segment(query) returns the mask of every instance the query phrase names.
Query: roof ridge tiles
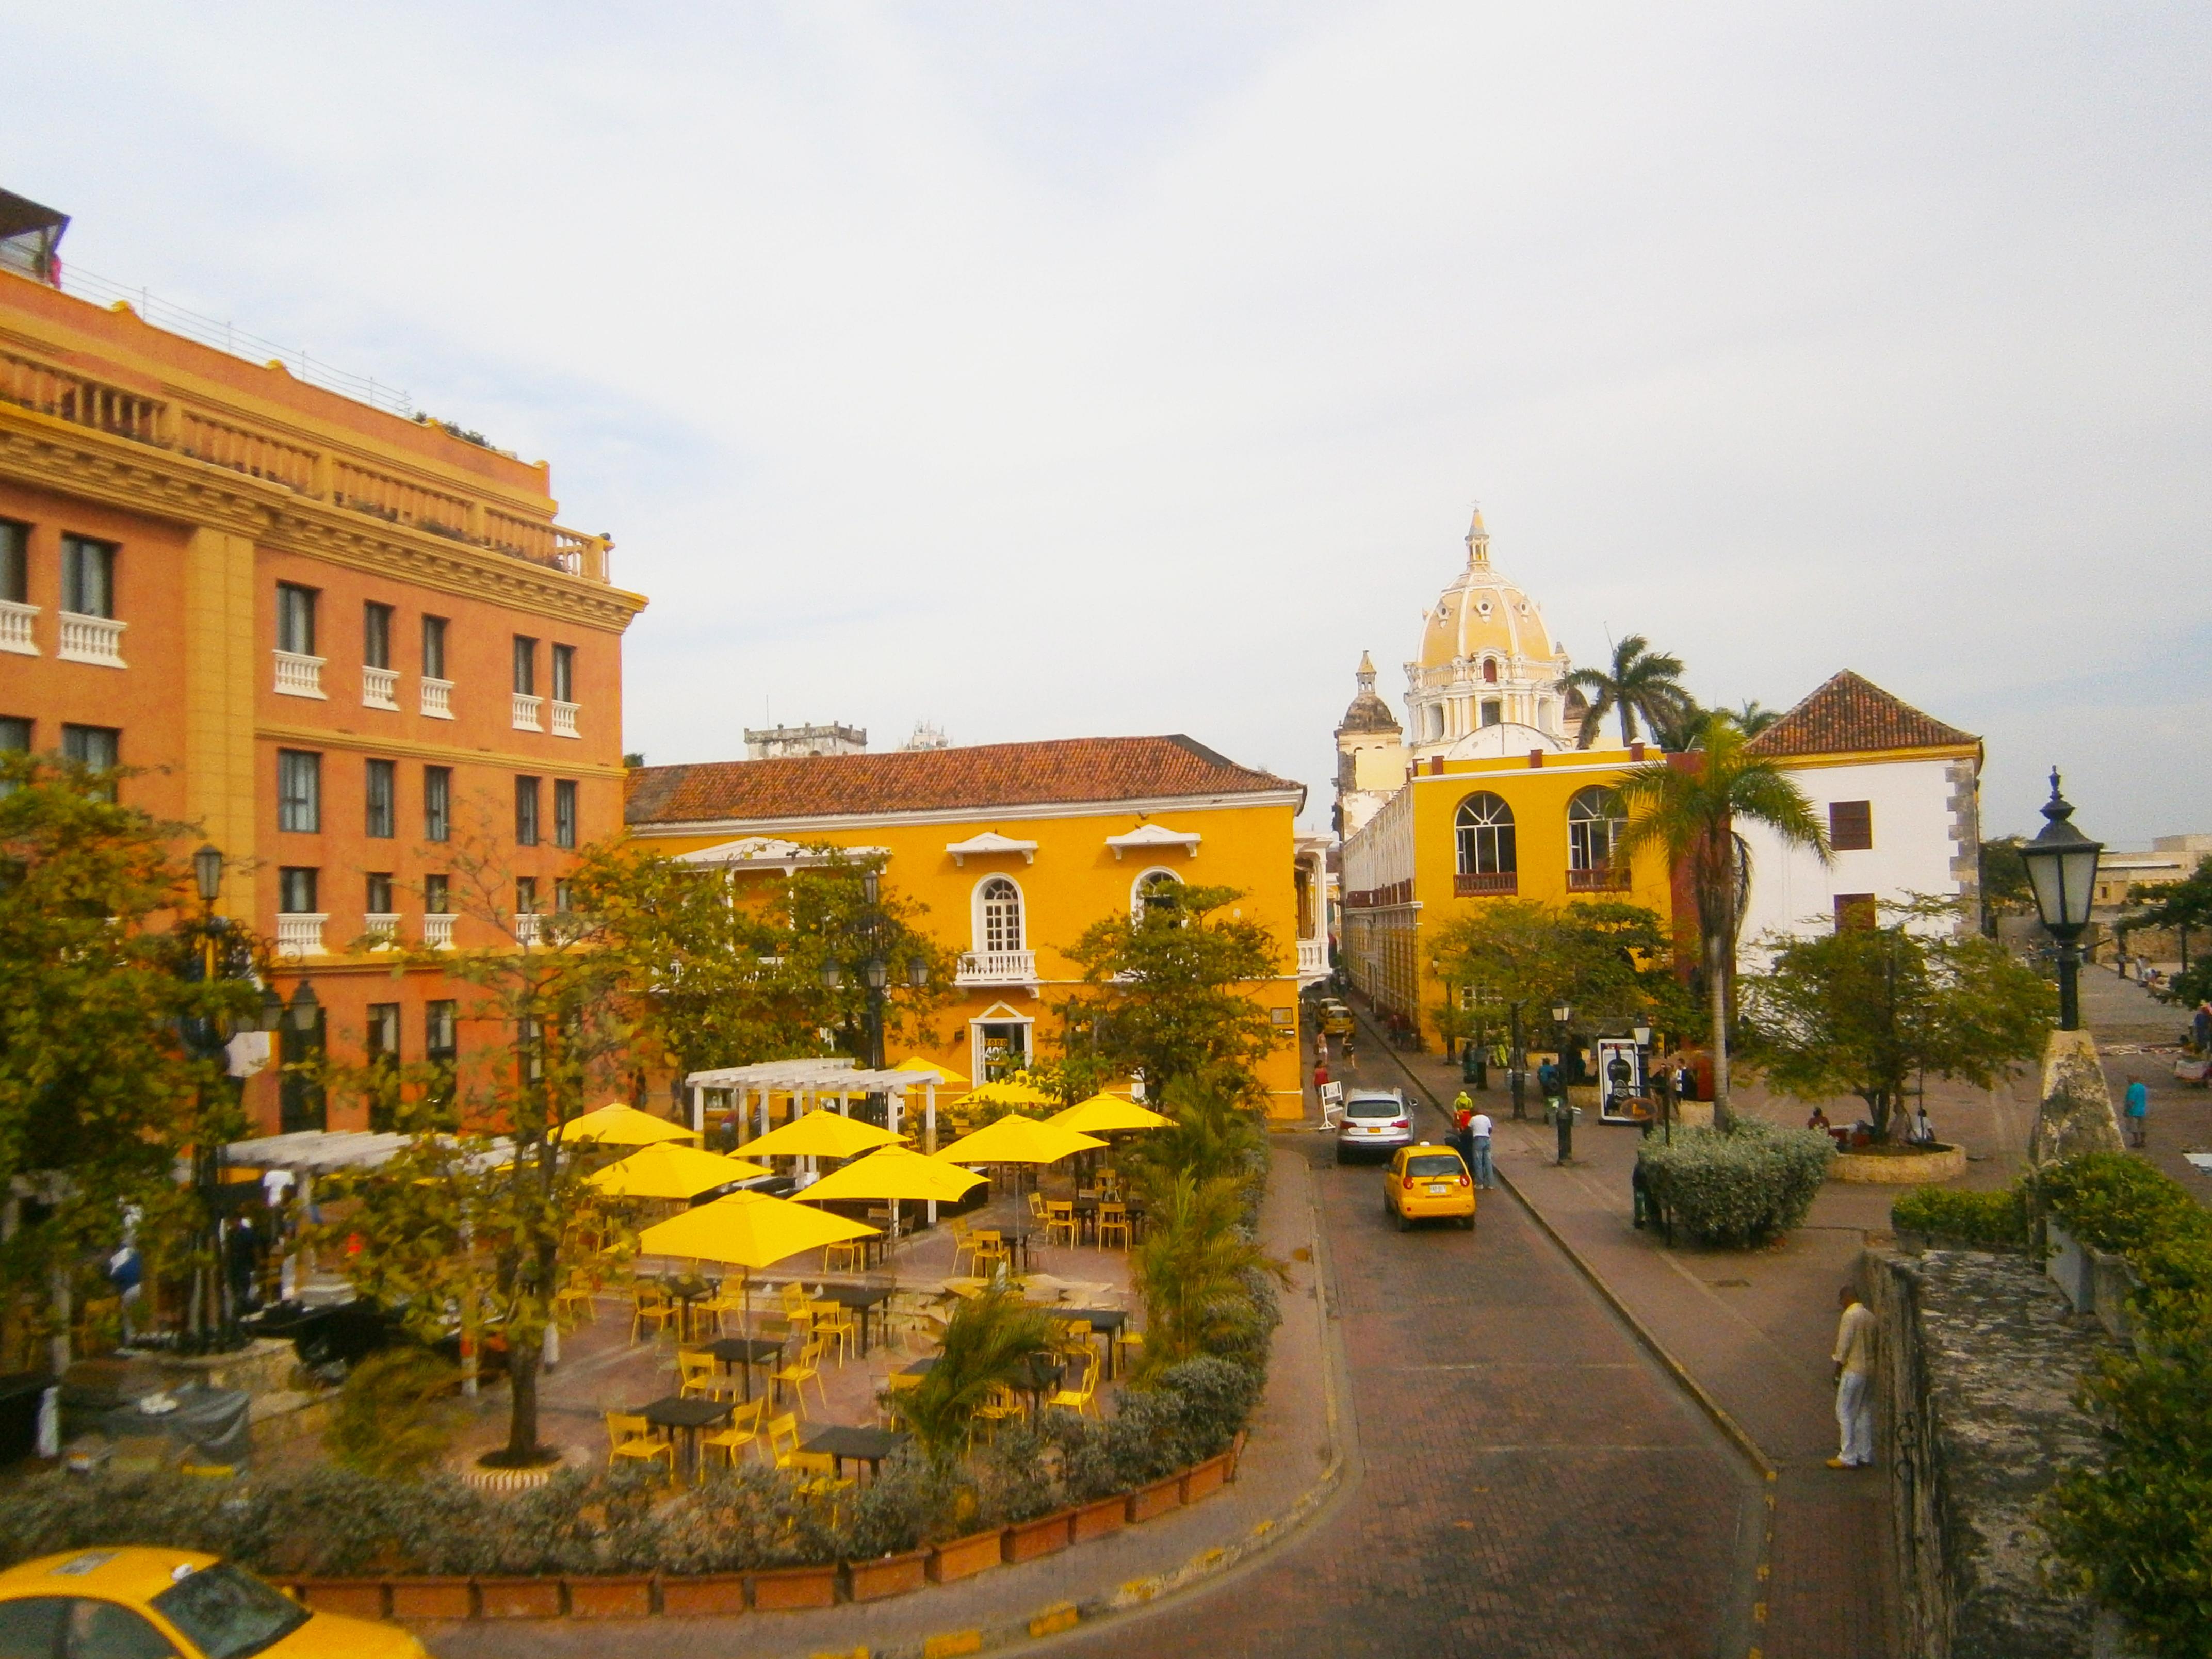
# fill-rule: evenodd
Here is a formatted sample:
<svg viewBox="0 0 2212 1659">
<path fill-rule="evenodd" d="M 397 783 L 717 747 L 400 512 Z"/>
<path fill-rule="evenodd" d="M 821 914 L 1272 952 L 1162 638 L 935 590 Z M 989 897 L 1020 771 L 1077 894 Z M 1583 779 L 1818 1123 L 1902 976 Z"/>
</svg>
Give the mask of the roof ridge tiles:
<svg viewBox="0 0 2212 1659">
<path fill-rule="evenodd" d="M 1978 744 L 1981 739 L 1925 714 L 1855 672 L 1845 669 L 1833 675 L 1745 745 L 1748 752 L 1771 757 L 1860 751 L 1957 747 Z"/>
</svg>

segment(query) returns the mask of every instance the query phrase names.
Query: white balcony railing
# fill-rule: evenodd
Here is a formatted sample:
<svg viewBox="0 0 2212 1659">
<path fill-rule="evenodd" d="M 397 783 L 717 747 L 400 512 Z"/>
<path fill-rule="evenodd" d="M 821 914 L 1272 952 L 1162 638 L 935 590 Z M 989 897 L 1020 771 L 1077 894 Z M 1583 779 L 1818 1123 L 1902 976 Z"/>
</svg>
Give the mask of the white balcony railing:
<svg viewBox="0 0 2212 1659">
<path fill-rule="evenodd" d="M 577 720 L 580 705 L 556 700 L 551 704 L 551 731 L 553 735 L 574 738 L 580 738 Z"/>
<path fill-rule="evenodd" d="M 537 945 L 539 939 L 539 927 L 542 918 L 538 913 L 518 913 L 514 919 L 514 933 L 518 945 L 526 947 Z"/>
<path fill-rule="evenodd" d="M 326 913 L 285 913 L 277 916 L 277 953 L 281 957 L 297 958 L 324 953 L 323 928 L 328 919 Z"/>
<path fill-rule="evenodd" d="M 453 718 L 450 704 L 453 682 L 427 678 L 421 679 L 421 713 L 425 716 L 446 719 Z"/>
<path fill-rule="evenodd" d="M 38 606 L 11 601 L 0 601 L 0 651 L 32 655 L 40 654 L 33 635 L 33 623 L 40 611 Z"/>
<path fill-rule="evenodd" d="M 1028 950 L 1018 951 L 972 951 L 961 954 L 956 971 L 956 983 L 969 985 L 1022 984 L 1036 981 L 1036 951 Z"/>
<path fill-rule="evenodd" d="M 325 659 L 319 657 L 278 649 L 275 653 L 275 691 L 278 694 L 319 699 L 324 699 L 325 696 L 320 686 L 320 675 Z"/>
<path fill-rule="evenodd" d="M 422 942 L 427 949 L 445 949 L 452 947 L 454 926 L 457 917 L 453 913 L 426 913 L 422 918 Z"/>
<path fill-rule="evenodd" d="M 1298 972 L 1302 979 L 1310 976 L 1325 976 L 1328 972 L 1327 941 L 1322 939 L 1300 939 L 1297 941 Z"/>
<path fill-rule="evenodd" d="M 364 934 L 372 941 L 371 948 L 377 949 L 389 948 L 398 944 L 398 932 L 400 917 L 397 913 L 367 913 L 364 916 Z"/>
<path fill-rule="evenodd" d="M 397 690 L 398 676 L 397 671 L 365 665 L 363 669 L 362 702 L 365 707 L 398 711 Z"/>
<path fill-rule="evenodd" d="M 120 653 L 120 642 L 126 624 L 121 621 L 63 611 L 59 614 L 59 642 L 57 655 L 60 659 L 122 667 L 126 665 Z"/>
<path fill-rule="evenodd" d="M 543 729 L 541 720 L 541 706 L 544 699 L 530 694 L 514 693 L 512 696 L 512 726 L 518 730 L 538 731 Z"/>
</svg>

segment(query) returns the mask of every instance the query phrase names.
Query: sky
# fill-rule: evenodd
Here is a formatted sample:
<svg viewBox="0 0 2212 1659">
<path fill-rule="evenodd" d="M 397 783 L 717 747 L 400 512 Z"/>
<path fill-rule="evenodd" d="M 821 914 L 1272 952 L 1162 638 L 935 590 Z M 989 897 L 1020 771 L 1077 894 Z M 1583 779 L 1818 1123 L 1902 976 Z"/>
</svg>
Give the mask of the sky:
<svg viewBox="0 0 2212 1659">
<path fill-rule="evenodd" d="M 1470 506 L 1481 502 L 1498 568 L 1528 589 L 1578 664 L 1632 631 L 1682 657 L 1700 697 L 1786 707 L 1846 666 L 1986 742 L 1984 828 L 2031 832 L 2054 763 L 2086 829 L 2116 846 L 2212 826 L 2207 571 L 2211 10 L 2182 4 L 1607 5 L 1066 3 L 164 5 L 87 3 L 0 9 L 0 58 L 36 69 L 46 118 L 10 129 L 0 185 L 74 214 L 64 254 L 80 267 L 409 389 L 416 404 L 552 467 L 563 524 L 616 537 L 615 579 L 651 597 L 625 646 L 625 744 L 657 763 L 739 757 L 747 725 L 846 720 L 888 749 L 927 720 L 959 743 L 1174 731 L 1310 786 L 1307 823 L 1327 824 L 1334 726 L 1368 649 L 1396 707 L 1425 608 L 1460 568 Z"/>
</svg>

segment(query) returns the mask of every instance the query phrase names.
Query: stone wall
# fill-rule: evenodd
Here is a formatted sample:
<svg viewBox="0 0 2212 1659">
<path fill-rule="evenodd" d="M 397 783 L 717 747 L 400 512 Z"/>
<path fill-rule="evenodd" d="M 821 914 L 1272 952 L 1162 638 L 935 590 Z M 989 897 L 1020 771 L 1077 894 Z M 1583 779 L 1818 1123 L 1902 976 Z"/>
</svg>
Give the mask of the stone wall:
<svg viewBox="0 0 2212 1659">
<path fill-rule="evenodd" d="M 1889 1481 L 1906 1655 L 1911 1659 L 2090 1659 L 2094 1615 L 2087 1601 L 2046 1589 L 2038 1572 L 2045 1548 L 2030 1518 L 2036 1502 L 2063 1468 L 2096 1456 L 2095 1425 L 2072 1401 L 2076 1385 L 2111 1342 L 2094 1319 L 2081 1317 L 2027 1255 L 1935 1250 L 1916 1258 L 1869 1250 L 1862 1264 L 1866 1298 L 1879 1323 L 1877 1444 Z"/>
</svg>

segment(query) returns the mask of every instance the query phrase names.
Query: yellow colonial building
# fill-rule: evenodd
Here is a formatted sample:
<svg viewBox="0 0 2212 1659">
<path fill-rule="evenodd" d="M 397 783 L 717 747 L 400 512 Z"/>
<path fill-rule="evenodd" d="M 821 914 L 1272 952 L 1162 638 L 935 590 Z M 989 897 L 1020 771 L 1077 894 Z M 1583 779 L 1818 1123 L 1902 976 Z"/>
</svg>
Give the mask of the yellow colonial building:
<svg viewBox="0 0 2212 1659">
<path fill-rule="evenodd" d="M 1626 816 L 1614 787 L 1626 769 L 1659 756 L 1656 746 L 1574 748 L 1584 702 L 1563 683 L 1571 664 L 1533 599 L 1492 567 L 1488 535 L 1478 512 L 1467 536 L 1468 563 L 1422 617 L 1421 655 L 1407 664 L 1407 737 L 1399 740 L 1363 659 L 1359 691 L 1338 732 L 1340 754 L 1358 751 L 1340 774 L 1342 917 L 1340 954 L 1351 981 L 1381 1012 L 1406 1017 L 1432 1036 L 1449 994 L 1431 967 L 1435 935 L 1457 915 L 1500 897 L 1556 904 L 1604 896 L 1650 908 L 1667 924 L 1674 915 L 1670 873 L 1661 854 L 1615 857 Z M 1386 761 L 1400 769 L 1379 805 L 1376 767 Z"/>
<path fill-rule="evenodd" d="M 631 772 L 626 816 L 629 835 L 657 849 L 735 871 L 788 873 L 820 859 L 823 846 L 882 855 L 886 884 L 927 908 L 921 923 L 958 957 L 954 1003 L 933 1018 L 945 1048 L 935 1055 L 980 1080 L 994 1065 L 1052 1052 L 1054 991 L 1073 988 L 1081 974 L 1064 952 L 1093 921 L 1138 909 L 1164 886 L 1189 882 L 1242 890 L 1238 914 L 1267 927 L 1283 946 L 1279 975 L 1247 988 L 1283 1032 L 1283 1042 L 1261 1068 L 1273 1115 L 1296 1119 L 1303 1111 L 1296 1011 L 1299 987 L 1326 974 L 1323 847 L 1295 835 L 1304 786 L 1237 764 L 1186 736 L 1091 738 L 641 768 Z"/>
</svg>

